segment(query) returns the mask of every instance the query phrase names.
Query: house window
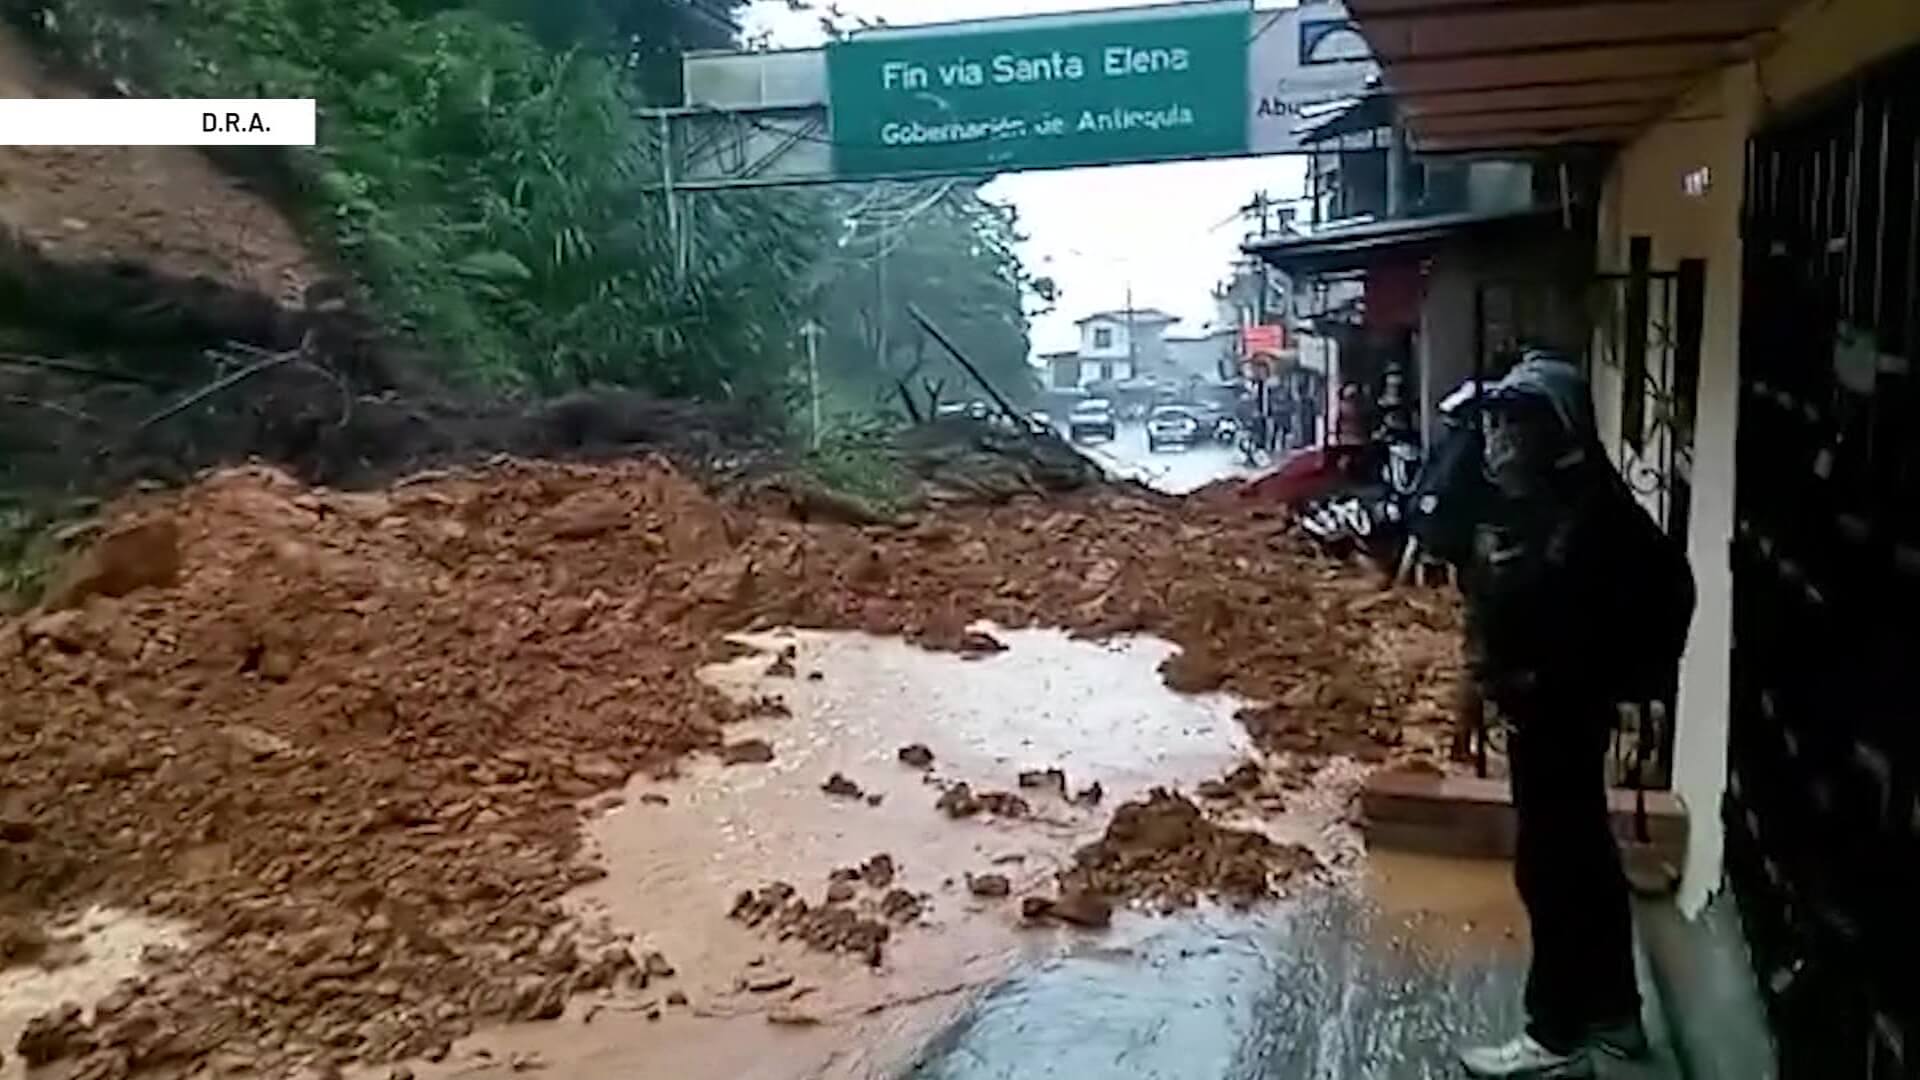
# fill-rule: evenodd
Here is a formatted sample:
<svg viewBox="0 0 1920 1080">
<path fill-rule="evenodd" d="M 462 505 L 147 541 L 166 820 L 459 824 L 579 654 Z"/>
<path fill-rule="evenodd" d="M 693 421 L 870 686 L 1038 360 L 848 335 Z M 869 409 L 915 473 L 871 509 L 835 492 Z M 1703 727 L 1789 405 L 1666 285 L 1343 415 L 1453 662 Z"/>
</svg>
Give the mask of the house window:
<svg viewBox="0 0 1920 1080">
<path fill-rule="evenodd" d="M 1096 327 L 1093 331 L 1093 346 L 1097 349 L 1107 349 L 1113 347 L 1114 331 L 1112 327 Z"/>
</svg>

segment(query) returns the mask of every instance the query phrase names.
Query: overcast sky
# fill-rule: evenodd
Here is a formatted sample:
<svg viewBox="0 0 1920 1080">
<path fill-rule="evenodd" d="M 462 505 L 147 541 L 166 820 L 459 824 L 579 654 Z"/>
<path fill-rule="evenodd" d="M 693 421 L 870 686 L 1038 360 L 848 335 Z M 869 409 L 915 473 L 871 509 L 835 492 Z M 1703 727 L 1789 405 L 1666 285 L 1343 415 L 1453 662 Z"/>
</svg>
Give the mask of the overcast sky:
<svg viewBox="0 0 1920 1080">
<path fill-rule="evenodd" d="M 1058 311 L 1035 321 L 1033 346 L 1040 352 L 1072 349 L 1077 343 L 1074 321 L 1097 310 L 1125 307 L 1130 286 L 1134 307 L 1158 306 L 1187 320 L 1185 329 L 1196 329 L 1213 315 L 1210 290 L 1229 270 L 1246 227 L 1232 217 L 1260 190 L 1285 198 L 1300 194 L 1306 167 L 1299 157 L 1232 161 L 1193 162 L 1041 172 L 1005 176 L 990 184 L 987 195 L 1017 205 L 1028 240 L 1024 254 L 1031 272 L 1053 276 L 1063 290 Z M 837 0 L 841 11 L 903 24 L 1143 5 L 1167 0 Z M 748 17 L 748 32 L 769 32 L 778 47 L 811 47 L 823 40 L 817 13 L 792 11 L 785 0 L 757 0 Z M 1260 3 L 1261 8 L 1290 4 Z"/>
</svg>

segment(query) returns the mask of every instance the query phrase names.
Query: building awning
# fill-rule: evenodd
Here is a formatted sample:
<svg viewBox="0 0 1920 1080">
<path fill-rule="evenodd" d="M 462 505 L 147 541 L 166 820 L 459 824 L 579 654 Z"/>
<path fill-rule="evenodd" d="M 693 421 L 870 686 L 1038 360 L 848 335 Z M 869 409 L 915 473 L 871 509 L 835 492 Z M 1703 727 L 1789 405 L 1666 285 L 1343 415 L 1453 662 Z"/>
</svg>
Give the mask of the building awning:
<svg viewBox="0 0 1920 1080">
<path fill-rule="evenodd" d="M 1314 145 L 1348 135 L 1368 133 L 1391 125 L 1393 121 L 1393 109 L 1391 97 L 1385 93 L 1376 91 L 1355 100 L 1345 108 L 1314 124 L 1301 130 L 1300 141 L 1303 145 Z"/>
<path fill-rule="evenodd" d="M 1668 110 L 1676 99 L 1709 71 L 1752 54 L 1757 36 L 1775 28 L 1798 0 L 1348 0 L 1347 7 L 1382 67 L 1385 82 L 1401 108 L 1415 150 L 1429 153 L 1495 151 L 1568 144 L 1621 143 Z"/>
<path fill-rule="evenodd" d="M 1242 249 L 1266 261 L 1270 266 L 1291 274 L 1310 274 L 1363 269 L 1388 257 L 1401 257 L 1440 245 L 1444 241 L 1472 233 L 1528 227 L 1561 214 L 1557 206 L 1500 212 L 1464 213 L 1375 221 L 1357 225 L 1322 229 L 1307 235 L 1290 235 L 1249 241 Z"/>
</svg>

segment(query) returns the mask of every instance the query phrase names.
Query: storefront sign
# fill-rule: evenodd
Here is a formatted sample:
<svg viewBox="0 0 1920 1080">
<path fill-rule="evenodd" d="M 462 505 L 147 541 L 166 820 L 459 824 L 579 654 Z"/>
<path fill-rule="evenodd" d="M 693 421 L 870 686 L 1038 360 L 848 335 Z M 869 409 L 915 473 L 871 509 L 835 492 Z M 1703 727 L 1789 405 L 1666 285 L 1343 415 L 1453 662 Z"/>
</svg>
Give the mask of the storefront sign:
<svg viewBox="0 0 1920 1080">
<path fill-rule="evenodd" d="M 1278 354 L 1286 347 L 1285 326 L 1267 324 L 1265 325 L 1250 325 L 1242 329 L 1242 357 L 1250 357 Z"/>
<path fill-rule="evenodd" d="M 1358 30 L 1341 4 L 1330 0 L 1306 0 L 1298 7 L 1256 14 L 1251 60 L 1248 126 L 1250 151 L 1255 154 L 1276 154 L 1302 151 L 1301 132 L 1345 104 L 1366 94 L 1379 72 Z"/>
<path fill-rule="evenodd" d="M 868 32 L 828 47 L 828 81 L 835 175 L 845 178 L 998 171 L 1235 156 L 1247 153 L 1248 26 L 1252 16 L 1244 0 L 1046 16 Z"/>
</svg>

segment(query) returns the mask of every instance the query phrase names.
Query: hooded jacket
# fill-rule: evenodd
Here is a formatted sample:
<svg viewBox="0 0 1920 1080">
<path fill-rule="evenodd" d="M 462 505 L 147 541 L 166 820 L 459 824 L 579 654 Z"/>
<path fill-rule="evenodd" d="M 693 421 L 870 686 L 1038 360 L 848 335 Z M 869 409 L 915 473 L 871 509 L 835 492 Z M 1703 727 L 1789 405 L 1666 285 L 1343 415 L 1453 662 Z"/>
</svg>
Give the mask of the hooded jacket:
<svg viewBox="0 0 1920 1080">
<path fill-rule="evenodd" d="M 1653 521 L 1611 465 L 1599 441 L 1587 381 L 1575 366 L 1550 355 L 1533 353 L 1483 394 L 1492 403 L 1530 398 L 1548 405 L 1562 435 L 1544 493 L 1528 499 L 1491 498 L 1475 527 L 1461 582 L 1467 602 L 1469 661 L 1487 694 L 1510 708 L 1532 699 L 1572 696 L 1616 702 L 1671 701 L 1694 604 L 1694 585 L 1682 548 Z"/>
</svg>

